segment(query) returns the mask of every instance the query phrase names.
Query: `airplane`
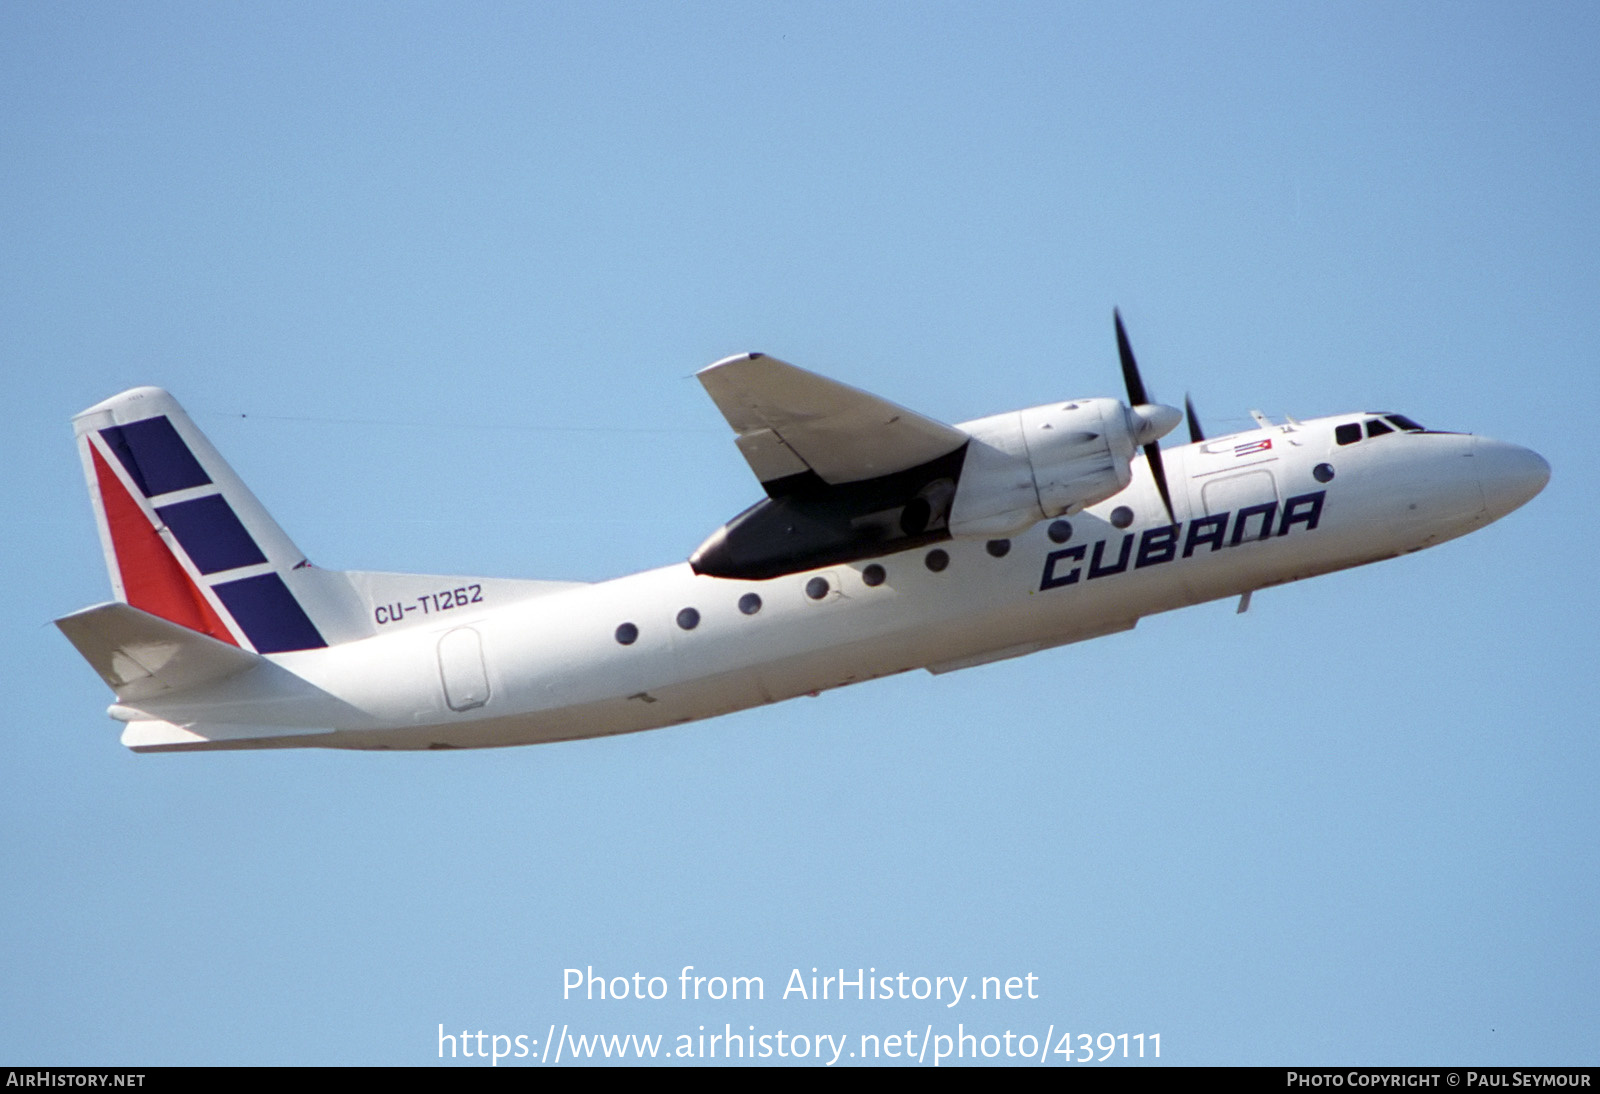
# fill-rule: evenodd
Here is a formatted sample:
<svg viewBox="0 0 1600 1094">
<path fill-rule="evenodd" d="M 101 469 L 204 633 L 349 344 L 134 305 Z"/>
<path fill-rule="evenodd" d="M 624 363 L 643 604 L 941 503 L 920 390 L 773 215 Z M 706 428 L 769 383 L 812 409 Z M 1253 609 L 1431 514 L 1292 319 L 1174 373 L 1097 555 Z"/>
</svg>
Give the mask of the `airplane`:
<svg viewBox="0 0 1600 1094">
<path fill-rule="evenodd" d="M 63 617 L 56 625 L 113 690 L 122 743 L 136 752 L 277 748 L 454 749 L 554 742 L 663 728 L 919 668 L 939 674 L 1129 630 L 1144 616 L 1236 596 L 1242 612 L 1256 590 L 1414 552 L 1483 527 L 1530 501 L 1548 482 L 1550 466 L 1531 450 L 1476 435 L 1427 429 L 1398 412 L 1364 412 L 1278 423 L 1253 410 L 1254 429 L 1207 438 L 1187 397 L 1182 412 L 1148 396 L 1120 315 L 1113 316 L 1127 399 L 1075 398 L 951 425 L 757 352 L 722 359 L 697 373 L 766 495 L 719 528 L 683 563 L 598 583 L 325 570 L 309 563 L 170 395 L 152 386 L 127 390 L 76 415 L 73 426 L 116 599 Z M 1190 443 L 1163 450 L 1159 440 L 1186 419 Z"/>
</svg>

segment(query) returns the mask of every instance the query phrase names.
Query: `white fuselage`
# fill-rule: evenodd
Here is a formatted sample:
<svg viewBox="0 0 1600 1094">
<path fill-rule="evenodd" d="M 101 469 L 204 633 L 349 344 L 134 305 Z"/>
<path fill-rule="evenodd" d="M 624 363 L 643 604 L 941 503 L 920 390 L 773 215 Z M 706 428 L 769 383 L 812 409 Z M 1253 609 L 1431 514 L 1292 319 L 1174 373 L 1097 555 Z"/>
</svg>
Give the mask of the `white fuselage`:
<svg viewBox="0 0 1600 1094">
<path fill-rule="evenodd" d="M 1164 451 L 1177 527 L 1174 531 L 1141 458 L 1127 490 L 1068 518 L 1070 537 L 1046 520 L 1002 542 L 966 537 L 873 559 L 756 582 L 696 575 L 687 563 L 498 605 L 493 596 L 411 622 L 400 630 L 323 649 L 274 655 L 254 670 L 203 690 L 117 715 L 130 722 L 123 741 L 134 748 L 323 747 L 382 749 L 504 746 L 624 733 L 672 725 L 917 668 L 943 672 L 1131 628 L 1143 616 L 1395 556 L 1465 534 L 1503 515 L 1538 493 L 1549 473 L 1542 459 L 1525 449 L 1465 434 L 1399 432 L 1342 446 L 1334 442 L 1334 418 L 1269 427 Z M 205 740 L 140 739 L 149 718 L 206 725 Z M 885 574 L 875 587 L 863 578 L 873 564 Z M 624 623 L 638 631 L 631 644 L 618 641 Z M 741 610 L 741 597 L 759 596 L 759 610 Z M 679 624 L 686 608 L 699 616 L 692 629 Z M 941 570 L 927 565 L 935 551 L 949 560 Z"/>
</svg>

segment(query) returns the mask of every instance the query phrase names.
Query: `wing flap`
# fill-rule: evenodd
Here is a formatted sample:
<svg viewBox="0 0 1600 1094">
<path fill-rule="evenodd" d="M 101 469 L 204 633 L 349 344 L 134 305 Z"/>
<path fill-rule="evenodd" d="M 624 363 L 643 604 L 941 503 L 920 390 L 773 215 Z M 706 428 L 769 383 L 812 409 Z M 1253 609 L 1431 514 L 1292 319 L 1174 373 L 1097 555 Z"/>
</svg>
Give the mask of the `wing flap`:
<svg viewBox="0 0 1600 1094">
<path fill-rule="evenodd" d="M 737 435 L 739 447 L 759 479 L 764 483 L 809 469 L 830 485 L 863 481 L 915 467 L 952 452 L 968 441 L 968 434 L 879 397 L 759 353 L 726 358 L 698 372 L 697 377 Z"/>
<path fill-rule="evenodd" d="M 759 480 L 765 483 L 797 474 L 801 474 L 809 470 L 809 465 L 785 443 L 779 435 L 770 429 L 762 427 L 736 435 L 736 444 Z"/>
</svg>

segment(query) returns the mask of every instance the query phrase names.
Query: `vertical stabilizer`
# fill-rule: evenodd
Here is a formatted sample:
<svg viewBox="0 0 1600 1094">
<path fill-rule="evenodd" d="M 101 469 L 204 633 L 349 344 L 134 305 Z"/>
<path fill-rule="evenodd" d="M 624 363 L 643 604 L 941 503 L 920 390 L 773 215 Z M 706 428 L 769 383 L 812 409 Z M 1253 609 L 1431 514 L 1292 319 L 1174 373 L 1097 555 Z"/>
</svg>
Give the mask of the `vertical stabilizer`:
<svg viewBox="0 0 1600 1094">
<path fill-rule="evenodd" d="M 176 624 L 261 654 L 315 649 L 372 633 L 346 576 L 313 567 L 168 393 L 152 386 L 128 390 L 75 416 L 74 427 L 116 599 Z"/>
</svg>

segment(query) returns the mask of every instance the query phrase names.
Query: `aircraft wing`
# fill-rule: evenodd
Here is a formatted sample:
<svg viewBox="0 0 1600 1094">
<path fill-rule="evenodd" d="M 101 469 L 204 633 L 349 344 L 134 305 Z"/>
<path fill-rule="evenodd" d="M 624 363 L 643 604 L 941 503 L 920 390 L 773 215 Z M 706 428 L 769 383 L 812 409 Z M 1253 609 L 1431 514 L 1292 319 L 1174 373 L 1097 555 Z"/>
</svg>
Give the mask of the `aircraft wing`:
<svg viewBox="0 0 1600 1094">
<path fill-rule="evenodd" d="M 721 359 L 696 375 L 737 435 L 736 443 L 762 484 L 811 470 L 830 486 L 861 481 L 913 468 L 956 450 L 971 438 L 964 432 L 873 395 L 757 352 Z"/>
</svg>

